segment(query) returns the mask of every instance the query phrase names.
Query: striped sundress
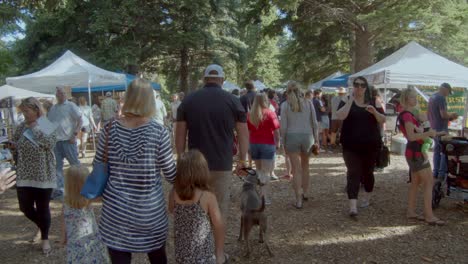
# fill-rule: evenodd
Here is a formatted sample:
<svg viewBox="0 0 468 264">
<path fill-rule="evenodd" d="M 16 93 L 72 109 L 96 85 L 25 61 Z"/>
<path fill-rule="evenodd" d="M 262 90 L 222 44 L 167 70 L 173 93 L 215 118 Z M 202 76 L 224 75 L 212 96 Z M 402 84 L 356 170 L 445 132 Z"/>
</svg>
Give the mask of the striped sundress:
<svg viewBox="0 0 468 264">
<path fill-rule="evenodd" d="M 108 247 L 118 251 L 146 253 L 161 248 L 166 243 L 168 228 L 168 223 L 166 211 L 166 204 L 162 187 L 162 174 L 168 182 L 174 183 L 176 170 L 169 135 L 165 128 L 152 120 L 138 128 L 126 128 L 117 121 L 113 121 L 109 136 L 108 150 L 109 162 L 109 179 L 103 197 L 102 215 L 99 224 L 99 231 L 103 241 Z M 105 128 L 100 137 L 95 161 L 102 161 L 105 141 Z"/>
</svg>

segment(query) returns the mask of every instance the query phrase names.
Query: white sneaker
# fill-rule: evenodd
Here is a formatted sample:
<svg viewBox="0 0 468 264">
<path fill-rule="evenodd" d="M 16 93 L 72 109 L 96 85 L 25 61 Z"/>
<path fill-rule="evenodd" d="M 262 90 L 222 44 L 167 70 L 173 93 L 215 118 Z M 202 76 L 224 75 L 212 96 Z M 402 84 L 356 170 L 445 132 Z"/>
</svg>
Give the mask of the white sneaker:
<svg viewBox="0 0 468 264">
<path fill-rule="evenodd" d="M 270 177 L 270 180 L 274 181 L 279 180 L 278 176 L 276 176 L 273 172 Z"/>
<path fill-rule="evenodd" d="M 362 199 L 360 201 L 359 207 L 361 208 L 365 208 L 369 207 L 370 203 L 370 195 L 372 194 L 365 192 L 363 193 L 362 194 Z"/>
<path fill-rule="evenodd" d="M 359 207 L 361 208 L 365 208 L 369 207 L 370 203 L 371 202 L 367 199 L 365 199 L 361 201 Z"/>
</svg>

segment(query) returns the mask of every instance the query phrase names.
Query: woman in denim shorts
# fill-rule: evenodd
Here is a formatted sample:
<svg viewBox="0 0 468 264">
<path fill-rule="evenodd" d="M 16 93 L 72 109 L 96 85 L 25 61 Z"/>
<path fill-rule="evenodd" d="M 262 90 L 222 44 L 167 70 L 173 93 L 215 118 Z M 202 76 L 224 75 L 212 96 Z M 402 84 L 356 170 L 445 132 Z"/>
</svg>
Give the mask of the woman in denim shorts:
<svg viewBox="0 0 468 264">
<path fill-rule="evenodd" d="M 418 219 L 423 220 L 432 225 L 443 225 L 446 223 L 439 219 L 433 214 L 432 207 L 432 200 L 433 178 L 431 168 L 429 161 L 423 154 L 421 149 L 425 139 L 429 137 L 433 137 L 437 135 L 435 131 L 431 129 L 425 133 L 413 113 L 417 105 L 417 94 L 415 90 L 411 89 L 404 89 L 400 96 L 400 104 L 404 107 L 404 111 L 401 112 L 398 118 L 399 122 L 399 128 L 407 139 L 408 141 L 406 148 L 405 155 L 411 174 L 411 184 L 409 189 L 407 215 L 408 219 Z M 419 216 L 416 212 L 416 201 L 419 185 L 422 186 L 424 201 L 424 216 Z"/>
<path fill-rule="evenodd" d="M 303 201 L 307 201 L 307 193 L 309 189 L 309 152 L 314 143 L 318 149 L 319 138 L 318 131 L 318 124 L 315 111 L 311 101 L 304 98 L 298 86 L 295 82 L 289 82 L 287 90 L 287 101 L 281 105 L 281 136 L 285 146 L 285 150 L 289 156 L 291 161 L 293 180 L 293 187 L 295 194 L 295 200 L 294 207 L 301 209 L 303 205 Z"/>
<path fill-rule="evenodd" d="M 265 93 L 256 93 L 251 110 L 248 116 L 248 126 L 250 137 L 250 150 L 251 156 L 255 164 L 259 178 L 263 185 L 262 188 L 262 193 L 265 197 L 265 204 L 271 204 L 271 200 L 268 194 L 267 188 L 271 173 L 273 169 L 274 160 L 276 151 L 279 147 L 279 122 L 275 112 L 269 109 L 269 102 Z"/>
</svg>

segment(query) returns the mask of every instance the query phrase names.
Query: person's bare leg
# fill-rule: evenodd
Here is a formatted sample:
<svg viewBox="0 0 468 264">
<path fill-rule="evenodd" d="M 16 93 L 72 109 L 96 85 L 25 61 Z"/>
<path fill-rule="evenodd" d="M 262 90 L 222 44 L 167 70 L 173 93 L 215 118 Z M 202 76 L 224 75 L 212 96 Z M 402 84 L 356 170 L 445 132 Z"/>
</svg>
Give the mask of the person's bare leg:
<svg viewBox="0 0 468 264">
<path fill-rule="evenodd" d="M 419 176 L 420 176 L 423 189 L 424 205 L 424 214 L 426 221 L 431 221 L 436 217 L 433 215 L 432 206 L 432 202 L 433 182 L 433 178 L 432 173 L 430 169 L 425 169 L 419 172 Z"/>
<path fill-rule="evenodd" d="M 273 169 L 273 160 L 261 160 L 261 165 L 263 174 L 265 178 L 264 186 L 261 187 L 261 191 L 262 193 L 265 197 L 265 201 L 267 205 L 271 204 L 270 187 L 271 187 L 269 183 L 270 181 L 271 173 Z"/>
<path fill-rule="evenodd" d="M 409 188 L 408 195 L 408 200 L 407 217 L 416 217 L 417 215 L 416 210 L 416 206 L 417 198 L 418 188 L 421 182 L 420 181 L 420 177 L 418 173 L 412 173 L 411 178 L 411 184 Z"/>
<path fill-rule="evenodd" d="M 295 194 L 296 204 L 295 202 L 296 207 L 302 207 L 302 176 L 300 160 L 300 154 L 298 153 L 289 153 L 289 155 L 291 163 L 293 179 L 292 183 Z"/>
<path fill-rule="evenodd" d="M 86 152 L 87 144 L 89 133 L 87 133 L 83 132 L 81 137 L 81 151 L 80 151 L 83 157 L 84 157 Z"/>
<path fill-rule="evenodd" d="M 330 135 L 330 143 L 332 146 L 336 145 L 336 136 L 337 134 L 333 132 L 331 132 Z"/>
<path fill-rule="evenodd" d="M 301 183 L 302 191 L 303 191 L 302 195 L 307 198 L 308 194 L 310 178 L 309 175 L 309 154 L 307 153 L 301 153 L 301 161 L 302 181 L 302 185 Z"/>
</svg>

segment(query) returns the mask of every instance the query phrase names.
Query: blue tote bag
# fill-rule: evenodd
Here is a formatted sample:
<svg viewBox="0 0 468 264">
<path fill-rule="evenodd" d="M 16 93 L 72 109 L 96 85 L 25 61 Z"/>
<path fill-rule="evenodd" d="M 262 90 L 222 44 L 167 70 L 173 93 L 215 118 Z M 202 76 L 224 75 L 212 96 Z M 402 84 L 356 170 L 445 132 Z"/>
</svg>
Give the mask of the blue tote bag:
<svg viewBox="0 0 468 264">
<path fill-rule="evenodd" d="M 106 134 L 104 150 L 102 162 L 93 161 L 93 167 L 92 171 L 87 178 L 85 183 L 81 190 L 81 195 L 88 199 L 94 199 L 98 197 L 102 196 L 107 183 L 109 177 L 108 156 L 108 145 L 110 128 L 112 124 L 111 120 L 106 126 L 105 132 Z"/>
</svg>

